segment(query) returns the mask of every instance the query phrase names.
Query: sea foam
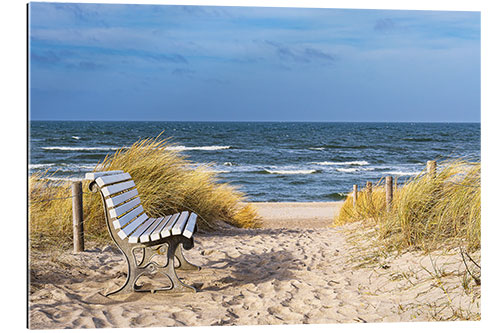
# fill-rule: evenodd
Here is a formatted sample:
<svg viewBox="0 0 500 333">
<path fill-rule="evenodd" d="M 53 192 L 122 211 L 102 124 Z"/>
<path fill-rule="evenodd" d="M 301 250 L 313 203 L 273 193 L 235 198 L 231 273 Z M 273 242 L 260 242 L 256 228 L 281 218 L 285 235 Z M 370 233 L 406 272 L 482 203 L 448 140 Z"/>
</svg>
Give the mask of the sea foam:
<svg viewBox="0 0 500 333">
<path fill-rule="evenodd" d="M 369 162 L 363 160 L 361 161 L 356 161 L 338 162 L 327 161 L 319 162 L 311 162 L 311 164 L 324 165 L 322 166 L 333 165 L 356 165 L 360 166 L 369 165 Z"/>
<path fill-rule="evenodd" d="M 293 170 L 280 170 L 278 169 L 274 170 L 264 169 L 265 172 L 272 174 L 281 174 L 285 175 L 302 174 L 310 174 L 318 172 L 318 171 L 313 169 Z"/>
<path fill-rule="evenodd" d="M 72 151 L 110 151 L 122 149 L 119 147 L 77 147 L 57 146 L 52 146 L 50 147 L 42 147 L 43 150 L 51 150 Z M 129 148 L 127 147 L 122 147 L 125 148 Z"/>
<path fill-rule="evenodd" d="M 230 146 L 219 146 L 215 145 L 211 146 L 200 146 L 188 147 L 184 146 L 180 145 L 182 146 L 175 146 L 167 147 L 164 149 L 169 150 L 181 151 L 196 150 L 207 150 L 205 151 L 221 150 L 229 149 L 232 147 Z"/>
</svg>

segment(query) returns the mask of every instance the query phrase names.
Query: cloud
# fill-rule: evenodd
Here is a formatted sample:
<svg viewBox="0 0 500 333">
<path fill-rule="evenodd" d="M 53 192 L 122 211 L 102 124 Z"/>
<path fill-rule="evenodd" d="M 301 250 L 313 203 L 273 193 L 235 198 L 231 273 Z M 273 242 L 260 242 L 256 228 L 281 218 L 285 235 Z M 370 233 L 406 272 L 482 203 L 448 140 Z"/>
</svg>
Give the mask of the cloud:
<svg viewBox="0 0 500 333">
<path fill-rule="evenodd" d="M 190 69 L 184 68 L 176 68 L 171 72 L 173 75 L 182 76 L 192 77 L 195 72 L 195 71 Z"/>
<path fill-rule="evenodd" d="M 319 61 L 325 63 L 333 63 L 337 61 L 337 56 L 328 53 L 323 51 L 316 48 L 308 47 L 296 47 L 292 48 L 281 43 L 269 40 L 265 40 L 263 43 L 267 46 L 271 47 L 277 56 L 283 61 L 289 61 L 299 63 L 311 63 Z"/>
<path fill-rule="evenodd" d="M 187 64 L 188 62 L 186 58 L 181 55 L 177 54 L 169 54 L 171 55 L 164 54 L 158 54 L 150 53 L 145 56 L 160 62 L 181 63 Z"/>
<path fill-rule="evenodd" d="M 337 56 L 331 55 L 320 50 L 319 50 L 312 48 L 306 48 L 304 51 L 305 55 L 306 55 L 311 58 L 321 59 L 324 60 L 328 61 L 332 61 L 332 62 L 337 60 Z"/>
<path fill-rule="evenodd" d="M 67 13 L 71 15 L 77 20 L 81 22 L 90 23 L 95 23 L 104 26 L 108 26 L 101 14 L 99 10 L 104 7 L 96 7 L 96 4 L 85 5 L 69 3 L 52 3 L 51 5 L 57 10 Z"/>
<path fill-rule="evenodd" d="M 78 65 L 78 67 L 79 69 L 92 71 L 97 70 L 104 68 L 104 66 L 91 61 L 81 61 Z"/>
<path fill-rule="evenodd" d="M 57 64 L 61 62 L 61 58 L 55 53 L 52 51 L 48 51 L 41 53 L 36 52 L 32 51 L 31 54 L 31 61 L 39 63 L 45 65 L 53 65 Z"/>
</svg>

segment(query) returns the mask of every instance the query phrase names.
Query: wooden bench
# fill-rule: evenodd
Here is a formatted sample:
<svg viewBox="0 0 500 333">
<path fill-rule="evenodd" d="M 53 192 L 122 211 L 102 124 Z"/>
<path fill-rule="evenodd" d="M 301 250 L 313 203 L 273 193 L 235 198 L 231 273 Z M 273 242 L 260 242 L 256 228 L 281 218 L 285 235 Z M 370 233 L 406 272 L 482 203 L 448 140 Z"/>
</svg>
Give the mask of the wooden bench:
<svg viewBox="0 0 500 333">
<path fill-rule="evenodd" d="M 181 282 L 176 273 L 176 269 L 183 270 L 197 270 L 201 268 L 188 262 L 183 255 L 182 248 L 189 250 L 194 246 L 193 236 L 197 229 L 196 225 L 197 215 L 191 212 L 185 211 L 168 216 L 155 218 L 147 216 L 143 208 L 134 182 L 128 173 L 119 170 L 113 171 L 86 173 L 85 179 L 90 180 L 89 189 L 93 192 L 100 192 L 104 208 L 107 227 L 110 235 L 125 257 L 128 265 L 127 279 L 119 289 L 108 293 L 105 295 L 142 291 L 195 292 L 196 289 Z M 143 290 L 135 283 L 143 274 L 160 272 L 170 280 L 170 285 L 155 289 Z M 162 265 L 152 259 L 156 256 L 166 254 L 166 263 Z M 177 258 L 178 264 L 174 263 Z"/>
</svg>

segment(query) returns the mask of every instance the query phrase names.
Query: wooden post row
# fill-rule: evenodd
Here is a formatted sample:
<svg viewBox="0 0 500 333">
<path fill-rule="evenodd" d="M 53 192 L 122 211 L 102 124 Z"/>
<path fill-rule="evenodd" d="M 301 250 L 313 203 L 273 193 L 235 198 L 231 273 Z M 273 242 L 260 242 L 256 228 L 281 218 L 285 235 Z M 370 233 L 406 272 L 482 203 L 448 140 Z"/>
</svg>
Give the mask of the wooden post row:
<svg viewBox="0 0 500 333">
<path fill-rule="evenodd" d="M 73 222 L 73 238 L 74 252 L 80 252 L 84 251 L 84 241 L 83 218 L 83 209 L 82 186 L 82 181 L 74 181 L 72 184 L 72 188 Z"/>
</svg>

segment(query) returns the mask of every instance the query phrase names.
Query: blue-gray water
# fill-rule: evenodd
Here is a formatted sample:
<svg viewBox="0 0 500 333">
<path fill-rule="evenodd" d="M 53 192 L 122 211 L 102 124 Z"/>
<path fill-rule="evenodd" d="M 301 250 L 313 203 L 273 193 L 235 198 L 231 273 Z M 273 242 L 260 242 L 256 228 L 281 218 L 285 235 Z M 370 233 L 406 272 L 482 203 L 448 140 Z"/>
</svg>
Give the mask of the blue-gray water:
<svg viewBox="0 0 500 333">
<path fill-rule="evenodd" d="M 79 178 L 91 169 L 108 154 L 114 153 L 117 148 L 130 145 L 140 139 L 156 136 L 162 132 L 164 138 L 171 137 L 181 154 L 188 155 L 190 160 L 196 163 L 213 162 L 221 180 L 237 185 L 248 195 L 251 201 L 324 201 L 341 200 L 352 188 L 353 184 L 363 185 L 369 180 L 375 182 L 387 175 L 393 175 L 402 181 L 424 169 L 426 161 L 434 159 L 439 161 L 451 158 L 465 158 L 471 161 L 480 161 L 480 124 L 476 123 L 305 123 L 283 122 L 268 123 L 254 122 L 101 122 L 31 121 L 30 126 L 30 172 L 45 170 L 58 170 L 56 177 Z"/>
</svg>

